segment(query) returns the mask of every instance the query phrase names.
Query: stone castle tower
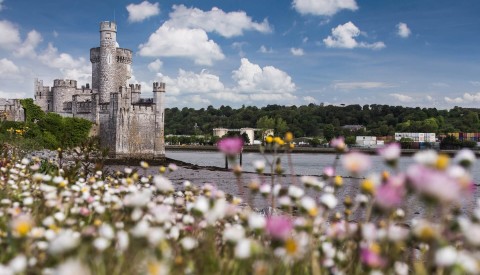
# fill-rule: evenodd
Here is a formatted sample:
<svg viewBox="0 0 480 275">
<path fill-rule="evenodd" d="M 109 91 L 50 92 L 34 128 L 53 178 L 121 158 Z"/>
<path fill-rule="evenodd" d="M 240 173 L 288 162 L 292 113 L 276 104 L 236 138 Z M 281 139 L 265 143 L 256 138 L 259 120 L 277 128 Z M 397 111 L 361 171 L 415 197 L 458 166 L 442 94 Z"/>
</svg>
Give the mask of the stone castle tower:
<svg viewBox="0 0 480 275">
<path fill-rule="evenodd" d="M 116 40 L 117 26 L 115 22 L 104 21 L 100 23 L 100 47 L 90 49 L 90 60 L 92 64 L 92 87 L 88 84 L 79 88 L 76 80 L 55 79 L 53 88 L 43 85 L 43 81 L 35 79 L 35 101 L 44 111 L 58 113 L 64 116 L 79 117 L 91 120 L 96 124 L 102 146 L 109 148 L 111 157 L 124 158 L 162 159 L 165 155 L 164 140 L 164 125 L 165 83 L 153 82 L 153 98 L 141 98 L 141 85 L 126 84 L 131 77 L 132 51 L 128 49 L 120 48 Z"/>
</svg>

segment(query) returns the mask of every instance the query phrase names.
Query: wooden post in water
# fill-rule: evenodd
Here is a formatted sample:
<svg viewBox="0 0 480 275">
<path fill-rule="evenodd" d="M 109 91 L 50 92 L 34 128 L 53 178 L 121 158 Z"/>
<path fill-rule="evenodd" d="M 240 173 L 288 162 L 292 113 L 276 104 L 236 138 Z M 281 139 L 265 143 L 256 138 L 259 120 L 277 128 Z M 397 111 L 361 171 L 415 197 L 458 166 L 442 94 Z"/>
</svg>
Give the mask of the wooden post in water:
<svg viewBox="0 0 480 275">
<path fill-rule="evenodd" d="M 225 156 L 225 169 L 228 169 L 228 159 L 226 155 Z"/>
<path fill-rule="evenodd" d="M 240 152 L 239 163 L 240 161 L 240 166 L 242 166 L 242 160 L 243 152 Z"/>
</svg>

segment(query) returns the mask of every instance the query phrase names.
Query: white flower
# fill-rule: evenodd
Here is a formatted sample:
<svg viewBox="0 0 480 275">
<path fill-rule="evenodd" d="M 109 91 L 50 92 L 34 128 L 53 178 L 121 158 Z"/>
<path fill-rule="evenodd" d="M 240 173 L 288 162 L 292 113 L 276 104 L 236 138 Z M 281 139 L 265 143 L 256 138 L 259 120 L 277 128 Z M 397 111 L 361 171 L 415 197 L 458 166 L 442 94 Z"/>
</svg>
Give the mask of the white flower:
<svg viewBox="0 0 480 275">
<path fill-rule="evenodd" d="M 222 219 L 223 219 L 226 213 L 227 207 L 228 209 L 228 204 L 226 200 L 222 198 L 215 201 L 213 208 L 206 212 L 205 217 L 206 221 L 210 224 L 214 224 L 217 220 Z"/>
<path fill-rule="evenodd" d="M 175 240 L 177 240 L 178 239 L 180 235 L 180 231 L 178 227 L 177 226 L 173 226 L 170 230 L 169 235 L 168 235 L 170 239 Z"/>
<path fill-rule="evenodd" d="M 66 274 L 71 275 L 90 275 L 91 273 L 88 267 L 78 260 L 69 259 L 61 264 L 54 270 L 53 275 L 62 275 Z"/>
<path fill-rule="evenodd" d="M 325 193 L 327 194 L 323 194 L 320 198 L 320 202 L 324 205 L 329 209 L 333 209 L 337 204 L 337 199 L 334 195 L 330 193 Z"/>
<path fill-rule="evenodd" d="M 103 251 L 109 247 L 110 243 L 110 241 L 102 237 L 101 237 L 94 239 L 93 246 L 99 251 Z"/>
<path fill-rule="evenodd" d="M 328 242 L 323 242 L 322 245 L 322 250 L 325 255 L 326 258 L 333 258 L 335 256 L 336 250 L 332 243 Z"/>
<path fill-rule="evenodd" d="M 225 229 L 223 233 L 223 240 L 226 241 L 235 243 L 244 238 L 245 234 L 245 230 L 244 229 L 241 225 L 237 224 L 234 225 Z"/>
<path fill-rule="evenodd" d="M 14 271 L 14 273 L 21 273 L 25 271 L 27 264 L 27 258 L 23 255 L 18 255 L 10 261 L 9 264 L 10 269 Z"/>
<path fill-rule="evenodd" d="M 234 251 L 235 257 L 239 259 L 245 259 L 250 257 L 251 253 L 251 240 L 247 239 L 241 239 L 236 245 Z"/>
<path fill-rule="evenodd" d="M 191 237 L 184 237 L 180 242 L 184 250 L 189 251 L 193 249 L 198 246 L 198 241 L 195 239 Z"/>
<path fill-rule="evenodd" d="M 417 152 L 414 156 L 414 160 L 418 163 L 428 166 L 433 166 L 436 164 L 438 157 L 438 155 L 436 151 L 432 150 L 424 150 Z"/>
<path fill-rule="evenodd" d="M 324 187 L 324 182 L 319 180 L 317 177 L 311 176 L 302 176 L 300 179 L 300 180 L 305 186 L 310 187 L 315 187 L 320 188 L 320 189 Z"/>
<path fill-rule="evenodd" d="M 156 227 L 154 228 L 150 228 L 149 232 L 147 237 L 149 242 L 152 246 L 156 246 L 161 240 L 165 239 L 165 233 L 163 229 Z"/>
<path fill-rule="evenodd" d="M 113 239 L 115 235 L 114 232 L 113 228 L 109 225 L 104 223 L 104 224 L 101 225 L 99 229 L 99 234 L 100 236 L 109 240 Z"/>
<path fill-rule="evenodd" d="M 209 209 L 209 200 L 206 198 L 202 196 L 199 197 L 198 196 L 194 204 L 193 208 L 194 210 L 199 212 L 203 214 L 205 214 Z"/>
<path fill-rule="evenodd" d="M 458 220 L 463 235 L 468 242 L 473 245 L 478 246 L 480 245 L 480 224 L 474 223 L 467 219 L 468 218 L 460 217 Z"/>
<path fill-rule="evenodd" d="M 26 158 L 23 158 L 21 161 L 22 164 L 24 165 L 28 165 L 30 162 L 30 160 Z"/>
<path fill-rule="evenodd" d="M 255 230 L 259 229 L 263 229 L 266 225 L 266 221 L 265 217 L 261 215 L 256 213 L 253 213 L 249 215 L 248 220 L 248 224 L 251 229 Z"/>
<path fill-rule="evenodd" d="M 267 184 L 263 184 L 262 186 L 261 184 L 259 191 L 261 194 L 268 195 L 271 191 L 271 185 Z"/>
<path fill-rule="evenodd" d="M 129 244 L 129 237 L 127 232 L 123 231 L 119 231 L 118 233 L 117 231 L 117 244 L 116 248 L 121 252 L 125 251 L 128 248 Z"/>
<path fill-rule="evenodd" d="M 451 246 L 447 246 L 440 249 L 436 251 L 435 256 L 435 263 L 439 266 L 443 267 L 447 267 L 452 265 L 456 262 L 457 258 L 457 252 L 455 248 Z"/>
<path fill-rule="evenodd" d="M 377 237 L 377 229 L 374 223 L 366 223 L 362 225 L 361 230 L 363 239 L 370 242 L 375 240 Z"/>
<path fill-rule="evenodd" d="M 292 203 L 292 201 L 290 197 L 286 196 L 282 196 L 278 198 L 278 202 L 279 206 L 288 207 L 290 207 Z"/>
<path fill-rule="evenodd" d="M 65 230 L 59 234 L 49 243 L 48 252 L 51 254 L 55 255 L 64 253 L 73 249 L 78 246 L 80 239 L 79 233 L 71 230 Z"/>
<path fill-rule="evenodd" d="M 465 251 L 459 251 L 457 254 L 457 264 L 459 265 L 466 271 L 470 274 L 478 274 L 480 270 L 479 271 L 479 266 L 477 261 L 473 256 L 469 254 Z"/>
<path fill-rule="evenodd" d="M 172 182 L 168 179 L 160 175 L 155 175 L 153 181 L 154 183 L 157 188 L 160 192 L 165 193 L 173 192 L 174 190 L 174 188 Z"/>
<path fill-rule="evenodd" d="M 300 203 L 303 209 L 306 209 L 304 210 L 309 211 L 316 208 L 317 206 L 315 200 L 313 198 L 306 196 L 301 199 Z"/>
<path fill-rule="evenodd" d="M 124 203 L 126 206 L 137 207 L 142 207 L 148 204 L 151 200 L 152 193 L 151 190 L 147 189 L 143 189 L 143 190 L 128 194 L 124 199 Z"/>
<path fill-rule="evenodd" d="M 262 173 L 265 168 L 265 161 L 263 160 L 257 160 L 253 161 L 253 166 L 257 172 Z"/>
<path fill-rule="evenodd" d="M 32 205 L 34 200 L 33 199 L 32 197 L 26 197 L 23 201 L 23 205 L 27 206 Z"/>
<path fill-rule="evenodd" d="M 135 237 L 145 237 L 147 234 L 149 229 L 149 225 L 147 221 L 143 220 L 139 222 L 135 225 L 135 227 L 131 230 L 131 234 Z"/>
<path fill-rule="evenodd" d="M 126 167 L 125 169 L 124 167 L 124 171 L 127 175 L 128 174 L 132 173 L 133 169 L 131 168 Z"/>
<path fill-rule="evenodd" d="M 303 189 L 293 185 L 290 185 L 288 191 L 288 195 L 293 198 L 296 199 L 297 199 L 301 198 L 304 194 L 305 193 Z"/>
<path fill-rule="evenodd" d="M 408 275 L 409 269 L 408 264 L 407 264 L 403 262 L 398 262 L 398 261 L 394 263 L 394 266 L 395 274 L 400 275 Z"/>
<path fill-rule="evenodd" d="M 65 219 L 65 214 L 62 212 L 58 212 L 53 215 L 56 220 L 60 222 L 64 221 Z"/>
<path fill-rule="evenodd" d="M 463 149 L 459 151 L 458 151 L 455 156 L 453 161 L 456 163 L 461 165 L 465 167 L 470 167 L 476 161 L 476 157 L 474 153 L 471 150 L 467 149 Z"/>
</svg>

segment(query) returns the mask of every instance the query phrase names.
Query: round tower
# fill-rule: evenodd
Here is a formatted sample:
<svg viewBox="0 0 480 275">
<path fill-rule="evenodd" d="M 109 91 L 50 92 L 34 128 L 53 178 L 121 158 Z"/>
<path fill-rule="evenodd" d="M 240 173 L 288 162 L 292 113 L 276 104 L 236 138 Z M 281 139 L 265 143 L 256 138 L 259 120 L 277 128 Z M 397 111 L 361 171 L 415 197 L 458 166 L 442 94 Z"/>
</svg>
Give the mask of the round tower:
<svg viewBox="0 0 480 275">
<path fill-rule="evenodd" d="M 110 97 L 110 93 L 117 91 L 117 87 L 115 87 L 116 63 L 116 55 L 117 43 L 116 38 L 117 26 L 115 22 L 105 21 L 100 23 L 100 60 L 98 68 L 99 72 L 99 87 L 98 87 L 100 98 L 100 103 L 104 103 L 109 102 Z"/>
</svg>

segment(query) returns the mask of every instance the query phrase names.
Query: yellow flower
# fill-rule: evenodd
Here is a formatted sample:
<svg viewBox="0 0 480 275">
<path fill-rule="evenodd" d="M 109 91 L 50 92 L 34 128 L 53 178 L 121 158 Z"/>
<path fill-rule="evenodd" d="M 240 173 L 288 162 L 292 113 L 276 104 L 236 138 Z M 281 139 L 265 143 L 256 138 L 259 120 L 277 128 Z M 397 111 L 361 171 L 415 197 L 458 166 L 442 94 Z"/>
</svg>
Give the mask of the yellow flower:
<svg viewBox="0 0 480 275">
<path fill-rule="evenodd" d="M 11 228 L 15 236 L 23 237 L 27 235 L 29 233 L 33 226 L 33 222 L 30 216 L 28 215 L 19 215 L 12 221 Z"/>
<path fill-rule="evenodd" d="M 161 174 L 165 173 L 166 169 L 166 167 L 162 166 L 160 166 L 159 169 L 159 171 Z"/>
<path fill-rule="evenodd" d="M 316 217 L 318 214 L 318 209 L 317 207 L 313 207 L 308 210 L 308 214 L 312 217 Z"/>
<path fill-rule="evenodd" d="M 273 137 L 271 136 L 267 136 L 265 139 L 266 143 L 272 143 L 273 141 Z"/>
<path fill-rule="evenodd" d="M 343 184 L 343 178 L 340 176 L 338 175 L 334 177 L 334 185 L 338 187 L 341 187 Z"/>
<path fill-rule="evenodd" d="M 438 155 L 435 166 L 436 166 L 437 169 L 441 170 L 445 170 L 447 167 L 449 163 L 449 156 L 445 154 L 441 154 L 439 155 Z"/>
<path fill-rule="evenodd" d="M 293 139 L 293 134 L 291 132 L 287 132 L 285 135 L 285 138 L 284 138 L 286 142 L 291 142 Z"/>
<path fill-rule="evenodd" d="M 291 255 L 296 253 L 298 250 L 298 245 L 294 239 L 290 238 L 286 240 L 285 245 L 285 249 L 287 253 Z"/>
<path fill-rule="evenodd" d="M 361 182 L 361 189 L 364 193 L 373 194 L 375 193 L 375 185 L 373 181 L 368 179 L 366 179 Z"/>
<path fill-rule="evenodd" d="M 140 162 L 141 167 L 145 169 L 149 168 L 149 164 L 147 162 L 143 161 Z"/>
</svg>

